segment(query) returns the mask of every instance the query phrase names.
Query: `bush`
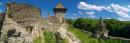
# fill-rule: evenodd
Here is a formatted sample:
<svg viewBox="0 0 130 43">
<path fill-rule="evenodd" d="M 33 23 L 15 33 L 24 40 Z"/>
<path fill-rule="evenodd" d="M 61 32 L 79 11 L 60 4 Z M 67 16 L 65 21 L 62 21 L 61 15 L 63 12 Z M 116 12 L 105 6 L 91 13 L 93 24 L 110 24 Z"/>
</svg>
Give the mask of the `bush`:
<svg viewBox="0 0 130 43">
<path fill-rule="evenodd" d="M 47 43 L 56 43 L 56 39 L 53 33 L 49 31 L 44 31 L 44 42 Z"/>
</svg>

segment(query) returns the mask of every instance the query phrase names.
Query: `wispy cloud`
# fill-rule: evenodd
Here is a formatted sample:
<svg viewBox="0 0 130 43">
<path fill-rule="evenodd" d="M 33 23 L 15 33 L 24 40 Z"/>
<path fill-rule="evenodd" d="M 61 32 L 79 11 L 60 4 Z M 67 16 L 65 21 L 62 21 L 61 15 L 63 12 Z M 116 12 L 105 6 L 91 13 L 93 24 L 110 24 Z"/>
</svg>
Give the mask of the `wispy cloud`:
<svg viewBox="0 0 130 43">
<path fill-rule="evenodd" d="M 91 15 L 92 15 L 96 12 L 86 12 L 86 14 Z"/>
<path fill-rule="evenodd" d="M 96 12 L 87 12 L 85 13 L 91 17 L 95 17 L 94 14 Z"/>
<path fill-rule="evenodd" d="M 106 6 L 100 6 L 92 4 L 88 4 L 84 2 L 81 2 L 77 5 L 78 9 L 86 10 L 84 11 L 88 10 L 101 11 L 105 10 L 109 12 L 115 13 L 119 16 L 123 18 L 130 18 L 130 14 L 129 16 L 130 10 L 130 6 L 126 7 L 122 6 L 118 4 L 111 3 L 110 5 Z"/>
<path fill-rule="evenodd" d="M 119 18 L 117 19 L 120 21 L 129 21 L 129 19 Z"/>
<path fill-rule="evenodd" d="M 130 5 L 126 6 L 129 8 L 130 8 Z"/>
<path fill-rule="evenodd" d="M 100 6 L 88 4 L 84 2 L 80 2 L 77 7 L 79 8 L 77 9 L 89 10 L 93 10 L 102 11 L 104 8 L 104 6 Z"/>
<path fill-rule="evenodd" d="M 107 7 L 110 7 L 112 11 L 115 11 L 113 12 L 124 18 L 130 18 L 130 15 L 128 14 L 130 11 L 130 9 L 126 7 L 121 6 L 117 4 L 112 4 L 109 6 Z"/>
<path fill-rule="evenodd" d="M 113 19 L 111 17 L 107 17 L 106 19 Z"/>
<path fill-rule="evenodd" d="M 2 2 L 0 2 L 0 7 L 2 4 Z"/>
<path fill-rule="evenodd" d="M 73 13 L 71 17 L 68 18 L 75 19 L 79 18 L 79 17 L 77 13 Z"/>
<path fill-rule="evenodd" d="M 83 12 L 79 11 L 78 12 L 79 14 L 83 14 Z"/>
</svg>

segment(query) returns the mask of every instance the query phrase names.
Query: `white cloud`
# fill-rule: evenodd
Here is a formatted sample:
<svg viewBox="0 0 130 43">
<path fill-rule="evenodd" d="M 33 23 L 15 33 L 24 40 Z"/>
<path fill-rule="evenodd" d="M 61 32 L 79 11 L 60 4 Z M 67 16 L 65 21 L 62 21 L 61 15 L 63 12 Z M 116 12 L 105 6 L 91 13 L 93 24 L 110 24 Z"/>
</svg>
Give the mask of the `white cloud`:
<svg viewBox="0 0 130 43">
<path fill-rule="evenodd" d="M 117 4 L 111 4 L 111 6 L 114 10 L 115 11 L 121 11 L 126 13 L 130 12 L 130 9 L 126 7 L 121 6 Z"/>
<path fill-rule="evenodd" d="M 97 16 L 91 15 L 89 16 L 91 17 L 95 17 Z"/>
<path fill-rule="evenodd" d="M 70 18 L 73 19 L 79 18 L 78 14 L 75 13 L 74 12 Z"/>
<path fill-rule="evenodd" d="M 109 17 L 108 17 L 105 19 L 113 19 Z"/>
<path fill-rule="evenodd" d="M 128 8 L 130 8 L 130 5 L 128 5 Z"/>
<path fill-rule="evenodd" d="M 128 14 L 130 11 L 130 9 L 119 5 L 117 4 L 112 4 L 109 6 L 107 7 L 111 7 L 111 11 L 112 10 L 120 16 L 124 18 L 130 18 L 130 15 Z"/>
<path fill-rule="evenodd" d="M 78 9 L 90 10 L 94 10 L 101 11 L 104 9 L 104 6 L 100 6 L 88 4 L 84 2 L 80 2 L 77 7 L 78 7 Z"/>
<path fill-rule="evenodd" d="M 130 21 L 128 19 L 120 18 L 117 19 L 120 21 Z"/>
<path fill-rule="evenodd" d="M 86 12 L 86 14 L 91 15 L 92 15 L 96 12 Z"/>
<path fill-rule="evenodd" d="M 105 7 L 104 9 L 110 12 L 114 12 L 111 7 Z"/>
<path fill-rule="evenodd" d="M 117 4 L 113 4 L 113 3 L 107 6 L 100 6 L 96 5 L 88 4 L 84 2 L 80 2 L 77 7 L 78 7 L 78 9 L 88 10 L 92 10 L 99 11 L 106 10 L 106 11 L 115 13 L 121 17 L 126 18 L 130 18 L 129 12 L 130 14 L 130 9 L 127 7 L 121 6 Z M 129 5 L 129 7 L 130 7 L 130 6 Z"/>
<path fill-rule="evenodd" d="M 96 12 L 87 12 L 85 13 L 91 17 L 95 17 L 93 14 Z"/>
<path fill-rule="evenodd" d="M 76 19 L 80 17 L 72 16 L 74 17 L 69 17 L 72 19 Z"/>
<path fill-rule="evenodd" d="M 83 14 L 83 12 L 79 11 L 78 12 L 79 14 Z"/>
<path fill-rule="evenodd" d="M 119 11 L 115 12 L 120 16 L 124 18 L 130 18 L 129 14 L 121 11 Z"/>
<path fill-rule="evenodd" d="M 2 5 L 2 2 L 0 2 L 0 5 Z"/>
</svg>

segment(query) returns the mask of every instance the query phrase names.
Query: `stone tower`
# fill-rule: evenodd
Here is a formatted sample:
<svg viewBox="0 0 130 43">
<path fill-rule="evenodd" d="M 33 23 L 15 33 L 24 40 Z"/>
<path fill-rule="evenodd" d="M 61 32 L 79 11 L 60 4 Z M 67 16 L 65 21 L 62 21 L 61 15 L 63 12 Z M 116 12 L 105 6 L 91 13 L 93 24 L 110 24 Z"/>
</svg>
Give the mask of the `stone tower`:
<svg viewBox="0 0 130 43">
<path fill-rule="evenodd" d="M 61 3 L 58 3 L 57 5 L 53 10 L 55 14 L 55 17 L 57 17 L 59 22 L 62 23 L 63 23 L 64 19 L 64 14 L 65 14 L 67 9 L 63 7 Z"/>
<path fill-rule="evenodd" d="M 98 23 L 96 31 L 94 33 L 94 37 L 97 38 L 101 38 L 108 37 L 108 29 L 107 31 L 106 26 L 102 19 L 103 18 L 100 18 L 99 23 Z"/>
</svg>

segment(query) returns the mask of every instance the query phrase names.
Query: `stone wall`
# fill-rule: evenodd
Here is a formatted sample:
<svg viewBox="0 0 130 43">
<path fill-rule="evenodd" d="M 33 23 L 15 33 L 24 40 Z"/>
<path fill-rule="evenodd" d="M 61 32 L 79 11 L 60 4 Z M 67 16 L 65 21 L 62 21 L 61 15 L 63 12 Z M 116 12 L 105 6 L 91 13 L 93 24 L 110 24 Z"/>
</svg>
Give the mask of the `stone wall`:
<svg viewBox="0 0 130 43">
<path fill-rule="evenodd" d="M 4 19 L 2 28 L 0 32 L 1 32 L 0 42 L 1 41 L 0 43 L 32 43 L 33 40 L 29 32 L 28 31 L 27 32 L 25 28 L 21 27 L 22 26 L 18 24 L 14 21 L 6 16 L 5 15 L 5 19 Z"/>
<path fill-rule="evenodd" d="M 3 25 L 3 22 L 5 18 L 5 14 L 3 13 L 1 13 L 0 16 L 0 32 L 1 30 Z M 1 36 L 1 31 L 0 33 Z"/>
<path fill-rule="evenodd" d="M 33 26 L 33 22 L 34 23 L 42 19 L 41 14 L 39 13 L 41 13 L 40 9 L 31 5 L 25 4 L 20 4 L 16 3 L 18 4 L 14 3 L 9 3 L 5 6 L 7 6 L 6 12 L 8 16 L 9 17 L 15 21 L 19 24 L 24 25 L 22 26 L 27 26 L 32 24 Z"/>
<path fill-rule="evenodd" d="M 3 22 L 4 18 L 5 13 L 4 15 L 4 13 L 0 13 L 0 22 Z"/>
</svg>

